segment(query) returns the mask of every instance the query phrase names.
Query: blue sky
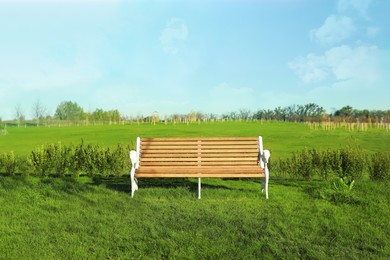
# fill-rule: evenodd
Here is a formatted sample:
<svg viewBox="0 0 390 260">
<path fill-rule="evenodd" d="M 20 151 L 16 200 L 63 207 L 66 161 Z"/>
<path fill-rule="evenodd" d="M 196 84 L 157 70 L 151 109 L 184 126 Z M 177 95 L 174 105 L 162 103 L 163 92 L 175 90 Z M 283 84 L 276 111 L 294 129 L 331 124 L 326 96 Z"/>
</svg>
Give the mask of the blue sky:
<svg viewBox="0 0 390 260">
<path fill-rule="evenodd" d="M 148 115 L 156 111 L 162 115 L 195 111 L 218 114 L 242 109 L 257 110 L 313 102 L 323 106 L 328 112 L 346 105 L 361 109 L 390 109 L 390 18 L 390 0 L 246 0 L 187 1 L 61 0 L 0 0 L 0 118 L 5 119 L 15 118 L 15 107 L 20 106 L 27 118 L 32 118 L 32 106 L 38 99 L 51 115 L 61 101 L 75 101 L 90 113 L 97 108 L 118 109 L 123 114 L 131 116 Z"/>
</svg>

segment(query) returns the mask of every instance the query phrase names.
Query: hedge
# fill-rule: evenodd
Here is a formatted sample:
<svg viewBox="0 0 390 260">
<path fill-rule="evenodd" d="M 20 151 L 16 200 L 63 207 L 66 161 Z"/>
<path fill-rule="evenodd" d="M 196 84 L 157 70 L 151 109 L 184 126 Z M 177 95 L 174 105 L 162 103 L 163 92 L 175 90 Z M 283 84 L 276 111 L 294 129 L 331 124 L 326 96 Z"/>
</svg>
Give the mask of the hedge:
<svg viewBox="0 0 390 260">
<path fill-rule="evenodd" d="M 82 141 L 76 146 L 72 145 L 66 146 L 60 143 L 38 146 L 26 157 L 16 156 L 13 151 L 0 154 L 0 174 L 13 176 L 17 173 L 28 175 L 42 176 L 55 175 L 60 177 L 66 175 L 71 175 L 76 177 L 83 174 L 91 177 L 97 175 L 104 176 L 115 175 L 119 176 L 128 173 L 131 167 L 129 157 L 130 145 L 126 146 L 119 144 L 114 149 L 110 148 L 104 148 L 97 144 L 86 144 Z M 317 176 L 324 180 L 328 180 L 334 177 L 353 180 L 361 178 L 367 171 L 371 180 L 390 180 L 390 152 L 380 152 L 373 155 L 369 156 L 367 152 L 359 148 L 354 148 L 349 146 L 344 148 L 333 150 L 304 149 L 300 151 L 292 153 L 290 158 L 275 160 L 270 160 L 270 166 L 271 176 L 278 176 L 294 178 L 311 179 Z"/>
</svg>

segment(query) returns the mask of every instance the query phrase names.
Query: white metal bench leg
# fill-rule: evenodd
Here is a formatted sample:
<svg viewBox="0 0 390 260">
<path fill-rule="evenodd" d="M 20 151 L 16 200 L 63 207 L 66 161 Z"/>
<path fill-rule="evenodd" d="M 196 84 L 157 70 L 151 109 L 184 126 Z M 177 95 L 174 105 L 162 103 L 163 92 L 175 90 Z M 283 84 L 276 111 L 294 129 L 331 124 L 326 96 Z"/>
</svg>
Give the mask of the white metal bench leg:
<svg viewBox="0 0 390 260">
<path fill-rule="evenodd" d="M 134 167 L 131 171 L 130 175 L 131 177 L 131 196 L 133 199 L 134 195 L 134 193 L 137 189 L 138 191 L 138 186 L 137 181 L 134 175 L 135 175 L 135 170 Z"/>
<path fill-rule="evenodd" d="M 262 185 L 262 193 L 265 189 L 266 195 L 266 199 L 268 199 L 268 192 L 269 174 L 268 163 L 270 156 L 270 152 L 268 150 L 264 150 L 263 154 L 262 155 L 262 159 L 264 166 L 265 179 Z"/>
<path fill-rule="evenodd" d="M 198 199 L 201 199 L 201 178 L 198 178 Z"/>
<path fill-rule="evenodd" d="M 137 153 L 136 151 L 132 150 L 130 153 L 130 158 L 132 162 L 132 168 L 130 172 L 131 184 L 131 196 L 133 199 L 134 195 L 134 193 L 137 189 L 138 191 L 138 186 L 137 181 L 135 177 L 136 163 L 138 162 Z"/>
<path fill-rule="evenodd" d="M 269 175 L 269 169 L 268 171 L 267 163 L 265 163 L 265 185 L 266 199 L 268 199 L 268 191 Z"/>
</svg>

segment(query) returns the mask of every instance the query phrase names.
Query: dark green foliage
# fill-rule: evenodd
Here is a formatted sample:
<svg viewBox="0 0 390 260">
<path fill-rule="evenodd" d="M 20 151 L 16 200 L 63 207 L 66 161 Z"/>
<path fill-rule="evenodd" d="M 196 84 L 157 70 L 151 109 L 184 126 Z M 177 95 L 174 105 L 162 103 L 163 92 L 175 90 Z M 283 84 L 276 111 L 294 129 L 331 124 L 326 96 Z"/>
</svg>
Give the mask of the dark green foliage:
<svg viewBox="0 0 390 260">
<path fill-rule="evenodd" d="M 27 161 L 32 170 L 33 173 L 40 176 L 45 176 L 47 175 L 50 168 L 51 161 L 50 160 L 52 157 L 50 151 L 49 153 L 45 152 L 47 151 L 43 145 L 35 148 L 31 153 Z"/>
<path fill-rule="evenodd" d="M 84 169 L 84 163 L 87 162 L 88 162 L 85 149 L 83 139 L 82 142 L 74 148 L 74 149 L 71 154 L 71 161 L 69 169 L 70 173 L 75 177 L 79 176 L 83 171 Z"/>
<path fill-rule="evenodd" d="M 302 177 L 306 179 L 310 179 L 314 176 L 315 172 L 313 156 L 311 152 L 306 148 L 299 152 L 293 153 L 290 163 L 290 171 L 292 175 L 293 176 L 298 178 Z"/>
<path fill-rule="evenodd" d="M 96 145 L 90 144 L 89 144 L 83 149 L 85 149 L 84 152 L 83 163 L 82 167 L 88 176 L 93 176 L 93 175 L 98 173 L 97 160 L 98 154 L 100 149 L 99 145 L 95 144 Z"/>
<path fill-rule="evenodd" d="M 76 102 L 66 101 L 62 101 L 57 107 L 54 117 L 59 119 L 62 120 L 73 120 L 71 121 L 84 119 L 85 115 L 83 109 Z"/>
<path fill-rule="evenodd" d="M 272 164 L 272 170 L 274 170 L 280 174 L 288 173 L 290 177 L 297 178 L 311 179 L 316 176 L 321 177 L 324 181 L 335 176 L 342 178 L 358 179 L 362 177 L 367 168 L 366 166 L 369 162 L 367 153 L 363 150 L 359 148 L 353 148 L 349 146 L 345 148 L 334 150 L 329 149 L 324 151 L 313 149 L 310 150 L 306 148 L 299 152 L 294 152 L 291 158 L 282 159 Z"/>
<path fill-rule="evenodd" d="M 4 153 L 0 154 L 0 173 L 4 173 L 11 176 L 15 175 L 15 173 L 18 161 L 14 153 L 12 151 L 8 153 Z"/>
<path fill-rule="evenodd" d="M 365 169 L 367 165 L 368 159 L 367 161 L 368 155 L 362 149 L 358 148 L 353 148 L 349 146 L 340 150 L 341 163 L 342 173 L 340 177 L 345 177 L 354 179 L 361 178 Z"/>
<path fill-rule="evenodd" d="M 60 143 L 56 144 L 50 144 L 46 146 L 37 146 L 25 160 L 20 160 L 20 169 L 23 169 L 23 173 L 31 173 L 40 176 L 47 176 L 50 174 L 55 174 L 60 177 L 68 173 L 75 177 L 79 176 L 81 174 L 86 174 L 91 177 L 95 175 L 102 175 L 106 176 L 111 175 L 120 175 L 129 172 L 130 166 L 128 155 L 130 148 L 118 144 L 116 149 L 103 148 L 96 144 L 91 144 L 85 145 L 83 141 L 77 146 L 65 146 Z M 12 155 L 7 154 L 1 156 L 0 166 L 8 161 L 4 160 Z"/>
<path fill-rule="evenodd" d="M 370 178 L 373 180 L 380 180 L 389 181 L 390 179 L 390 153 L 388 152 L 378 152 L 373 155 L 371 160 L 372 162 L 369 169 Z"/>
<path fill-rule="evenodd" d="M 70 147 L 64 146 L 60 143 L 57 144 L 48 146 L 48 148 L 52 150 L 52 158 L 51 167 L 52 171 L 54 171 L 56 175 L 60 177 L 65 175 L 67 169 L 68 169 L 71 162 L 71 157 L 72 147 Z"/>
<path fill-rule="evenodd" d="M 354 186 L 355 181 L 351 178 L 346 177 L 342 178 L 338 177 L 330 181 L 328 185 L 325 185 L 323 189 L 320 192 L 320 194 L 321 198 L 326 199 L 337 204 L 344 204 L 342 203 L 351 204 L 355 204 L 359 203 L 359 201 L 353 193 L 352 190 Z"/>
<path fill-rule="evenodd" d="M 123 174 L 124 173 L 128 173 L 130 169 L 129 151 L 131 150 L 129 146 L 128 147 L 124 147 L 123 145 L 118 144 L 116 150 L 114 150 L 111 154 L 110 160 L 111 170 L 112 173 L 119 176 Z"/>
</svg>

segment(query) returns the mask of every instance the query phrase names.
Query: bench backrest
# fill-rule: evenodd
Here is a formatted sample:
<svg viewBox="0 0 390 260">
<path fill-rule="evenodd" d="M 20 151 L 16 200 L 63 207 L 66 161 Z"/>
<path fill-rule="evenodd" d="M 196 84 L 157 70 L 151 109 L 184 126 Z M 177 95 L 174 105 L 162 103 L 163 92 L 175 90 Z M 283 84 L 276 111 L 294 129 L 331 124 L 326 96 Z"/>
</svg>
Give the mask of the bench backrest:
<svg viewBox="0 0 390 260">
<path fill-rule="evenodd" d="M 259 165 L 259 151 L 262 150 L 262 144 L 258 137 L 239 137 L 237 138 L 141 138 L 139 145 L 140 158 L 139 167 L 146 167 L 185 167 L 210 167 L 233 166 L 239 167 L 242 166 L 254 166 Z"/>
</svg>

